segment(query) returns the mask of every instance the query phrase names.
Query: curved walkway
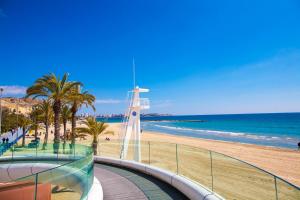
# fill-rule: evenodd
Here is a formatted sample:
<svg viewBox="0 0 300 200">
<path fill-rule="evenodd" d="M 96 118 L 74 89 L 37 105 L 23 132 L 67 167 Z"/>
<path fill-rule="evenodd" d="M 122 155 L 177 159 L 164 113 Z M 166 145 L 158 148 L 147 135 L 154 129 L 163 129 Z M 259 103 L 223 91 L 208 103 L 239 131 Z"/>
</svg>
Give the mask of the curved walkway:
<svg viewBox="0 0 300 200">
<path fill-rule="evenodd" d="M 167 200 L 178 199 L 182 200 L 189 199 L 176 189 L 168 184 L 148 175 L 132 170 L 109 165 L 103 164 L 95 163 L 94 168 L 94 174 L 98 179 L 101 183 L 103 190 L 104 200 L 119 200 L 123 199 L 130 200 L 156 200 L 158 199 L 163 200 Z"/>
</svg>

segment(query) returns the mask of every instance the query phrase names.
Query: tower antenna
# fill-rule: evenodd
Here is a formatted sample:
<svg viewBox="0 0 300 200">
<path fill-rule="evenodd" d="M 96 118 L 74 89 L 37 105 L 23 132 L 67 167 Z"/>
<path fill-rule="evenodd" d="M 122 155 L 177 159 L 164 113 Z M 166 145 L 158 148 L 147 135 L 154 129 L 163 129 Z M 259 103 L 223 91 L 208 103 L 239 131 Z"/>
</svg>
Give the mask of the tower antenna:
<svg viewBox="0 0 300 200">
<path fill-rule="evenodd" d="M 133 85 L 135 89 L 136 84 L 135 75 L 135 60 L 133 56 Z"/>
</svg>

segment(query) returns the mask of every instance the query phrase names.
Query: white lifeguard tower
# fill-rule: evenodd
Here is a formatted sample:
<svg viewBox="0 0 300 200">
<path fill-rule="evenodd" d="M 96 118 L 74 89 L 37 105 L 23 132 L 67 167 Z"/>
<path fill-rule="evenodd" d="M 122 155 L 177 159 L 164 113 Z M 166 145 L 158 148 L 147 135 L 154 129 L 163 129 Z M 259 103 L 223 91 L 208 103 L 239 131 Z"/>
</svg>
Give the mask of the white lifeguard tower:
<svg viewBox="0 0 300 200">
<path fill-rule="evenodd" d="M 123 127 L 124 125 L 123 133 L 121 133 L 123 138 L 122 137 L 123 142 L 121 148 L 121 153 L 120 157 L 121 159 L 125 159 L 127 155 L 128 150 L 128 146 L 131 138 L 132 137 L 134 144 L 133 142 L 134 154 L 134 160 L 138 162 L 142 161 L 141 160 L 140 138 L 141 137 L 140 116 L 140 111 L 145 109 L 149 109 L 150 108 L 149 103 L 149 99 L 145 98 L 140 98 L 140 93 L 150 92 L 149 91 L 149 89 L 139 88 L 138 86 L 133 89 L 131 98 L 128 110 L 126 114 L 125 115 L 124 122 Z"/>
</svg>

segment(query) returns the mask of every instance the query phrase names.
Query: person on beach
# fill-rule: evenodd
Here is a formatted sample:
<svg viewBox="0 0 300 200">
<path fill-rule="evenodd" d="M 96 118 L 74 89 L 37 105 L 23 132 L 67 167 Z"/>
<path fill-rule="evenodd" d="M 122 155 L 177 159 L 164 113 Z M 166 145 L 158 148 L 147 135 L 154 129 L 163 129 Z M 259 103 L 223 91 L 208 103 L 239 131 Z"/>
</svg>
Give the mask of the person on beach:
<svg viewBox="0 0 300 200">
<path fill-rule="evenodd" d="M 298 150 L 300 150 L 300 142 L 298 142 Z"/>
<path fill-rule="evenodd" d="M 8 145 L 9 139 L 9 138 L 6 138 L 6 142 Z"/>
<path fill-rule="evenodd" d="M 2 138 L 2 142 L 4 145 L 5 141 L 5 138 Z"/>
</svg>

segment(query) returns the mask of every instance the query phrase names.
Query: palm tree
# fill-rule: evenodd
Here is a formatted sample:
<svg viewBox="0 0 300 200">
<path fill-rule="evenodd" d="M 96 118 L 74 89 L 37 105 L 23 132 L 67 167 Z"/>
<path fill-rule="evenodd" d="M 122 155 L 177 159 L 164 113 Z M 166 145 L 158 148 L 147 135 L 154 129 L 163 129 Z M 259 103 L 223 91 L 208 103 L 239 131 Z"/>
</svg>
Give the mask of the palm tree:
<svg viewBox="0 0 300 200">
<path fill-rule="evenodd" d="M 41 121 L 44 123 L 46 131 L 44 139 L 44 142 L 43 147 L 45 148 L 47 146 L 49 130 L 49 127 L 53 114 L 52 108 L 50 100 L 43 100 L 42 103 L 41 103 L 37 105 L 37 109 L 39 110 L 40 114 Z"/>
<path fill-rule="evenodd" d="M 19 118 L 19 122 L 18 122 L 20 127 L 22 128 L 22 145 L 24 148 L 25 144 L 25 136 L 27 131 L 31 128 L 32 122 L 30 119 L 30 118 L 23 116 L 25 115 L 20 115 Z"/>
<path fill-rule="evenodd" d="M 39 124 L 41 121 L 41 116 L 42 112 L 38 107 L 37 105 L 36 105 L 32 107 L 32 110 L 30 114 L 29 115 L 30 118 L 32 122 L 31 129 L 34 130 L 35 134 L 35 140 L 37 139 L 38 133 L 38 129 L 40 128 Z"/>
<path fill-rule="evenodd" d="M 67 121 L 71 119 L 71 112 L 70 108 L 66 105 L 65 104 L 62 108 L 61 114 L 61 118 L 63 123 L 63 127 L 64 143 L 65 143 L 67 138 L 66 131 Z"/>
<path fill-rule="evenodd" d="M 95 118 L 91 117 L 89 117 L 83 122 L 85 126 L 86 127 L 83 127 L 77 128 L 77 132 L 80 133 L 84 134 L 85 133 L 91 135 L 93 138 L 92 145 L 94 153 L 94 155 L 97 155 L 98 137 L 99 135 L 106 134 L 113 134 L 113 132 L 111 131 L 106 131 L 107 127 L 108 129 L 108 124 L 107 124 L 103 122 L 97 122 Z"/>
<path fill-rule="evenodd" d="M 54 138 L 55 148 L 57 149 L 59 145 L 60 139 L 60 115 L 62 104 L 63 103 L 65 99 L 67 94 L 75 87 L 81 85 L 81 83 L 79 82 L 69 82 L 68 79 L 68 73 L 64 74 L 63 78 L 61 80 L 58 76 L 57 78 L 53 73 L 46 75 L 36 80 L 33 86 L 29 87 L 27 90 L 27 94 L 26 98 L 31 96 L 34 98 L 41 97 L 45 97 L 49 99 L 52 103 L 52 107 L 54 112 Z"/>
<path fill-rule="evenodd" d="M 75 140 L 76 132 L 75 134 L 76 128 L 76 114 L 80 107 L 82 107 L 84 104 L 86 107 L 91 106 L 95 111 L 95 108 L 93 104 L 95 101 L 95 97 L 87 92 L 88 91 L 82 92 L 80 91 L 80 87 L 78 86 L 76 87 L 74 87 L 70 93 L 69 93 L 67 98 L 69 102 L 71 105 L 71 110 L 72 114 L 71 118 L 72 126 L 72 144 L 76 143 L 75 142 Z"/>
</svg>

